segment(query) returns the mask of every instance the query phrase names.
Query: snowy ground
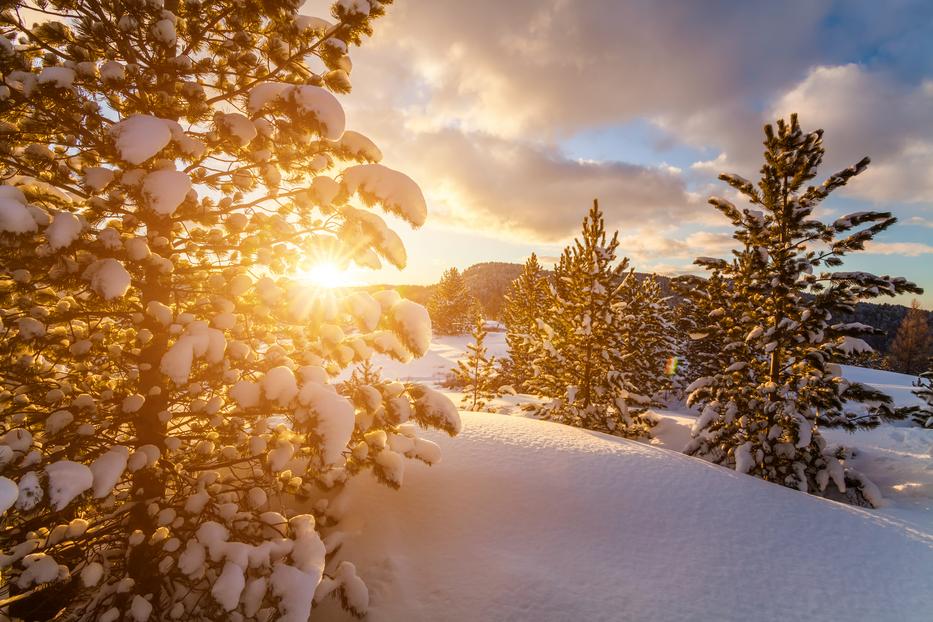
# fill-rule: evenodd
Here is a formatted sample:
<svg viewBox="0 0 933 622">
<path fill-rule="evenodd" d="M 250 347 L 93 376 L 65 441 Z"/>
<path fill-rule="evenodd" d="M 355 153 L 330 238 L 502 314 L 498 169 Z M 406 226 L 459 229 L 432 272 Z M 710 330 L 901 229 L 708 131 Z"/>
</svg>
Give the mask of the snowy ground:
<svg viewBox="0 0 933 622">
<path fill-rule="evenodd" d="M 679 454 L 688 437 L 693 415 L 686 411 L 658 411 L 661 421 L 650 446 L 555 424 L 499 414 L 464 413 L 464 431 L 457 439 L 428 435 L 442 445 L 444 460 L 434 467 L 411 464 L 400 492 L 390 491 L 363 476 L 351 485 L 347 529 L 352 533 L 339 556 L 356 562 L 371 591 L 371 620 L 629 620 L 774 620 L 930 620 L 933 600 L 933 431 L 894 425 L 852 435 L 827 431 L 828 440 L 855 448 L 854 466 L 873 479 L 889 499 L 880 510 L 856 508 L 792 491 Z M 385 375 L 437 383 L 456 362 L 471 338 L 438 338 L 426 357 L 407 366 L 382 360 Z M 909 376 L 846 367 L 846 375 L 888 390 L 901 405 L 911 399 Z M 504 336 L 494 333 L 487 338 L 491 353 L 504 353 Z M 507 398 L 492 405 L 508 412 L 522 398 Z M 334 607 L 326 606 L 327 619 L 345 619 Z"/>
</svg>

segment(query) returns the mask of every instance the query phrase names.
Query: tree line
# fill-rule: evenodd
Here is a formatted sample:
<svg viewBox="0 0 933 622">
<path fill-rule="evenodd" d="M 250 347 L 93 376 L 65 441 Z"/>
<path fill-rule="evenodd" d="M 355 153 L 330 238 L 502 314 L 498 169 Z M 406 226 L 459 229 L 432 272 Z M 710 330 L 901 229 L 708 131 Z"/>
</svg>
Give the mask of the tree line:
<svg viewBox="0 0 933 622">
<path fill-rule="evenodd" d="M 864 336 L 864 340 L 873 351 L 852 353 L 840 358 L 840 362 L 870 368 L 915 374 L 923 369 L 929 355 L 933 354 L 933 312 L 921 308 L 918 301 L 913 301 L 910 306 L 886 303 L 859 302 L 851 313 L 842 313 L 840 321 L 864 323 L 878 329 L 877 333 Z M 502 320 L 506 293 L 513 282 L 523 271 L 523 264 L 501 262 L 485 262 L 472 265 L 462 271 L 455 268 L 445 271 L 441 281 L 452 278 L 467 288 L 463 295 L 473 298 L 470 307 L 488 320 Z M 679 277 L 645 273 L 636 271 L 635 279 L 654 278 L 677 315 L 683 298 L 681 281 L 706 280 L 706 277 L 692 275 Z M 432 285 L 413 285 L 397 286 L 406 297 L 427 304 L 437 293 L 440 283 Z M 895 341 L 902 332 L 915 336 L 903 343 Z M 467 321 L 464 325 L 463 335 L 471 329 L 472 322 Z M 549 280 L 554 271 L 542 268 Z M 378 290 L 383 286 L 375 286 L 369 289 Z M 431 317 L 437 317 L 436 310 Z"/>
</svg>

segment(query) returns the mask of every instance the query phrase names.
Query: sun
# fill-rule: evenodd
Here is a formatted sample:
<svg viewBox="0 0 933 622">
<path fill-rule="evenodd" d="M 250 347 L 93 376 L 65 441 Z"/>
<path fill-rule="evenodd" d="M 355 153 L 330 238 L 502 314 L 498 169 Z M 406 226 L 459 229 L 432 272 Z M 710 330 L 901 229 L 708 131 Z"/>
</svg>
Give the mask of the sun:
<svg viewBox="0 0 933 622">
<path fill-rule="evenodd" d="M 351 284 L 347 270 L 340 267 L 336 262 L 324 261 L 313 265 L 301 274 L 301 278 L 306 281 L 317 286 L 331 289 L 347 286 Z"/>
</svg>

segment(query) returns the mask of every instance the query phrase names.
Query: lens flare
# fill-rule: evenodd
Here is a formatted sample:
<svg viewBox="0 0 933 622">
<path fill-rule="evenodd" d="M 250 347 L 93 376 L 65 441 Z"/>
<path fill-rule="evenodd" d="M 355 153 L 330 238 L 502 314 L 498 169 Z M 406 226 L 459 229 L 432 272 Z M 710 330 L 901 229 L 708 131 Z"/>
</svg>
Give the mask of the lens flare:
<svg viewBox="0 0 933 622">
<path fill-rule="evenodd" d="M 350 285 L 350 279 L 347 271 L 334 262 L 323 262 L 315 264 L 305 271 L 301 273 L 300 278 L 305 281 L 314 285 L 330 289 L 344 287 Z"/>
</svg>

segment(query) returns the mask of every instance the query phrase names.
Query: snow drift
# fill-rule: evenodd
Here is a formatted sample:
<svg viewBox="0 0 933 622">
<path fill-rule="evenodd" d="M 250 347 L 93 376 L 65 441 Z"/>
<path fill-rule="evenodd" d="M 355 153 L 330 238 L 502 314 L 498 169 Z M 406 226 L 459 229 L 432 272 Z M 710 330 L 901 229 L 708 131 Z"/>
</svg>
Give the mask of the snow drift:
<svg viewBox="0 0 933 622">
<path fill-rule="evenodd" d="M 353 559 L 372 596 L 368 620 L 798 620 L 928 620 L 933 607 L 933 537 L 885 516 L 792 491 L 667 450 L 552 423 L 502 415 L 463 413 L 464 431 L 455 439 L 429 434 L 442 447 L 443 461 L 433 467 L 411 464 L 401 491 L 391 491 L 365 476 L 353 481 L 345 525 L 350 534 L 337 559 Z M 350 619 L 330 600 L 321 607 L 322 620 Z"/>
</svg>

